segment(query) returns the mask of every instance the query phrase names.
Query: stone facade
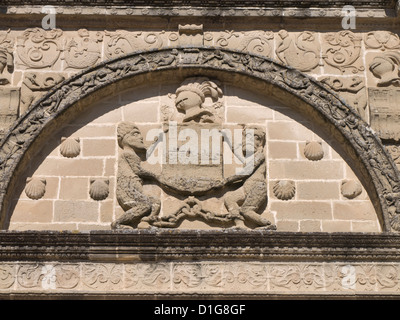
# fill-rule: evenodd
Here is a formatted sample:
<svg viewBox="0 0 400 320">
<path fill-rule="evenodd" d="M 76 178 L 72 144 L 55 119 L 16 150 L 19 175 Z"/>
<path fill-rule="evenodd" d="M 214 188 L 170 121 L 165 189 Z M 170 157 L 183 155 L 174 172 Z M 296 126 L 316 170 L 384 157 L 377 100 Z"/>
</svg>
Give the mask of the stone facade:
<svg viewBox="0 0 400 320">
<path fill-rule="evenodd" d="M 56 3 L 56 28 L 42 29 L 43 14 L 40 1 L 29 5 L 8 0 L 0 24 L 0 126 L 2 138 L 0 145 L 0 217 L 2 249 L 0 264 L 0 296 L 81 295 L 104 296 L 104 290 L 112 296 L 185 296 L 254 297 L 356 295 L 398 295 L 398 259 L 385 252 L 385 258 L 376 260 L 374 253 L 386 240 L 382 235 L 393 237 L 392 249 L 400 249 L 397 238 L 400 230 L 400 165 L 398 115 L 400 48 L 398 8 L 391 1 L 355 2 L 357 28 L 344 29 L 341 0 L 325 5 L 303 2 L 304 7 L 291 7 L 279 1 L 256 7 L 244 3 L 194 4 L 188 8 L 144 4 L 103 6 L 99 4 L 69 6 Z M 147 245 L 143 237 L 159 237 L 169 242 L 168 233 L 172 237 L 190 237 L 190 252 L 179 261 L 165 255 L 155 262 L 132 253 L 124 258 L 117 239 L 123 238 L 129 252 Z M 76 246 L 65 246 L 65 257 L 43 256 L 36 250 L 31 259 L 22 251 L 17 254 L 9 252 L 19 237 L 25 241 L 32 237 L 56 238 L 60 247 L 75 234 L 83 235 L 77 244 L 87 256 L 76 260 Z M 229 255 L 237 253 L 225 240 L 247 247 L 237 258 L 218 256 L 212 258 L 198 255 L 193 234 L 203 234 L 200 245 L 207 246 L 211 236 L 224 238 L 217 245 Z M 263 260 L 263 254 L 285 255 L 286 245 L 297 245 L 300 253 L 308 254 L 316 235 L 334 241 L 331 248 L 317 245 L 320 254 L 299 258 L 291 251 L 286 260 Z M 352 260 L 343 254 L 334 259 L 334 248 L 347 248 L 337 231 L 356 240 L 357 250 L 372 249 L 371 255 Z M 90 251 L 89 246 L 100 246 L 102 236 L 113 244 L 104 244 L 106 252 L 116 250 L 117 256 L 107 257 Z M 276 252 L 261 252 L 270 245 L 258 237 L 276 242 Z M 342 285 L 349 273 L 357 275 L 351 286 Z M 248 135 L 253 148 L 250 153 L 243 148 Z M 365 233 L 377 241 L 376 247 L 366 242 Z M 21 22 L 25 16 L 31 17 L 29 26 Z M 308 243 L 299 246 L 296 236 Z"/>
</svg>

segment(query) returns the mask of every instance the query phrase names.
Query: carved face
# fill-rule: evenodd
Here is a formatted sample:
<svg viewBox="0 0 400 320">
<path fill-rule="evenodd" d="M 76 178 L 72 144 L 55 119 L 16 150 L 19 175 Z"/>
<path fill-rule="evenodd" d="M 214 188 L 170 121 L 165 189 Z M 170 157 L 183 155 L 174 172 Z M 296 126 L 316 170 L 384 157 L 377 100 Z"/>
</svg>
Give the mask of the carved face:
<svg viewBox="0 0 400 320">
<path fill-rule="evenodd" d="M 122 142 L 124 146 L 127 146 L 134 149 L 139 151 L 141 150 L 145 150 L 145 146 L 143 142 L 143 138 L 138 128 L 134 128 L 131 132 L 125 135 Z"/>
<path fill-rule="evenodd" d="M 175 103 L 177 108 L 185 111 L 192 108 L 196 107 L 200 107 L 202 103 L 201 97 L 197 94 L 194 92 L 185 90 L 185 91 L 180 92 L 176 97 Z"/>
<path fill-rule="evenodd" d="M 260 149 L 265 145 L 265 136 L 263 132 L 259 129 L 255 128 L 245 128 L 243 132 L 243 145 L 242 150 L 245 155 L 247 151 L 251 153 L 256 152 Z M 249 130 L 253 130 L 253 134 L 251 131 Z"/>
</svg>

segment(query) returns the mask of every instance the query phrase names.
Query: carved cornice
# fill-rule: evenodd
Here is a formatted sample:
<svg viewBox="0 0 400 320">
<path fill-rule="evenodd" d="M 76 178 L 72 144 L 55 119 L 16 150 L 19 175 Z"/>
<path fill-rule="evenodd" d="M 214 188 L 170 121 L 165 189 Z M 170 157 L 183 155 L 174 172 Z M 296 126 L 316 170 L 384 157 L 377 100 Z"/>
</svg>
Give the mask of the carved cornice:
<svg viewBox="0 0 400 320">
<path fill-rule="evenodd" d="M 0 232 L 0 261 L 52 261 L 115 262 L 122 261 L 126 262 L 149 261 L 222 261 L 257 261 L 280 262 L 326 262 L 335 261 L 350 262 L 400 262 L 400 236 L 392 234 L 334 233 L 293 233 L 266 231 L 246 231 L 230 229 L 224 229 L 211 231 L 173 230 L 153 230 L 115 231 L 93 231 L 85 233 L 42 231 L 29 231 L 25 232 L 5 231 Z"/>
</svg>

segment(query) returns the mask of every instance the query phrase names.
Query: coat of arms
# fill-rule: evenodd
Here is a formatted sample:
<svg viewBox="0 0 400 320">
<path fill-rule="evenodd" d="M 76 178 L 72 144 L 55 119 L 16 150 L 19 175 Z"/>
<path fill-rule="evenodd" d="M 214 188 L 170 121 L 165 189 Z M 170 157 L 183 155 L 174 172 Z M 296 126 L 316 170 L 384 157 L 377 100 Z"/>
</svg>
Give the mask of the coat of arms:
<svg viewBox="0 0 400 320">
<path fill-rule="evenodd" d="M 142 134 L 136 124 L 131 122 L 120 122 L 117 131 L 120 150 L 117 183 L 117 199 L 125 213 L 111 224 L 113 229 L 154 227 L 169 228 L 177 227 L 185 218 L 198 219 L 225 227 L 232 227 L 246 228 L 250 225 L 256 228 L 276 229 L 268 220 L 260 215 L 259 210 L 267 201 L 266 165 L 265 160 L 265 128 L 253 126 L 246 126 L 234 129 L 223 126 L 220 116 L 224 109 L 219 100 L 222 96 L 222 91 L 218 83 L 205 78 L 197 77 L 186 79 L 177 89 L 175 95 L 175 111 L 179 115 L 174 119 L 165 115 L 162 127 L 154 132 L 154 143 L 146 149 Z M 143 184 L 147 181 L 152 181 L 171 194 L 175 194 L 182 199 L 180 208 L 172 214 L 160 215 L 161 202 L 159 198 L 144 193 Z M 203 208 L 200 198 L 215 192 L 222 193 L 226 212 L 212 212 Z M 232 174 L 224 172 L 226 159 L 224 148 L 228 148 L 242 165 Z M 145 167 L 146 163 L 160 163 L 162 172 L 154 172 Z M 236 140 L 241 140 L 238 145 Z"/>
</svg>

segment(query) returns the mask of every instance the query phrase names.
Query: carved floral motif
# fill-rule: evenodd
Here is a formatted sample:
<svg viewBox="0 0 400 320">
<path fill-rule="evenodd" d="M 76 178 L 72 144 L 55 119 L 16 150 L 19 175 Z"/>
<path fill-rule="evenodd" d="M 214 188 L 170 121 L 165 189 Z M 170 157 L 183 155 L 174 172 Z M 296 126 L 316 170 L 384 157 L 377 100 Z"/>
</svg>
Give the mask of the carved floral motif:
<svg viewBox="0 0 400 320">
<path fill-rule="evenodd" d="M 11 287 L 14 283 L 16 278 L 15 271 L 16 267 L 13 265 L 4 264 L 0 264 L 0 290 L 3 289 L 7 289 Z"/>
<path fill-rule="evenodd" d="M 297 293 L 311 292 L 316 291 L 331 294 L 366 292 L 370 293 L 390 293 L 398 294 L 400 289 L 398 276 L 400 268 L 399 263 L 311 263 L 235 262 L 230 261 L 220 262 L 204 262 L 111 263 L 78 263 L 36 264 L 26 263 L 14 265 L 7 263 L 0 264 L 0 293 L 5 291 L 19 293 L 29 290 L 38 290 L 44 292 L 60 288 L 64 292 L 72 292 L 91 293 L 109 291 L 115 291 L 129 293 L 151 292 L 158 293 L 194 292 L 199 293 L 212 291 L 218 293 L 233 289 L 232 293 L 281 293 L 287 291 Z"/>
<path fill-rule="evenodd" d="M 17 54 L 24 65 L 29 68 L 40 69 L 53 66 L 59 58 L 62 50 L 60 39 L 63 33 L 60 29 L 45 30 L 40 28 L 35 28 L 33 29 L 27 29 L 17 40 Z"/>
<path fill-rule="evenodd" d="M 82 271 L 82 280 L 83 284 L 92 289 L 101 290 L 108 290 L 111 288 L 117 288 L 122 285 L 123 267 L 122 265 L 114 264 L 84 264 Z"/>
<path fill-rule="evenodd" d="M 349 69 L 352 73 L 356 73 L 365 69 L 362 65 L 358 65 L 357 62 L 359 60 L 361 51 L 361 37 L 348 30 L 344 31 L 340 31 L 336 33 L 329 33 L 325 36 L 325 40 L 327 44 L 327 47 L 323 53 L 322 57 L 327 64 L 335 68 L 339 69 L 341 73 L 345 73 Z"/>
<path fill-rule="evenodd" d="M 139 50 L 146 50 L 160 48 L 163 46 L 164 42 L 162 36 L 165 32 L 130 32 L 124 31 L 110 32 L 106 31 L 105 34 L 106 37 L 105 54 L 107 58 L 115 58 L 121 56 L 125 54 Z"/>
<path fill-rule="evenodd" d="M 372 49 L 379 49 L 383 51 L 386 50 L 396 49 L 400 48 L 400 39 L 398 35 L 388 31 L 373 31 L 367 33 L 364 38 L 364 42 L 365 42 L 367 48 Z"/>
<path fill-rule="evenodd" d="M 227 30 L 223 32 L 217 33 L 205 32 L 204 37 L 205 45 L 213 45 L 218 47 L 227 48 L 227 47 L 234 48 L 240 51 L 258 54 L 270 57 L 272 54 L 273 43 L 272 42 L 274 38 L 274 33 L 270 31 L 259 31 L 243 32 L 239 32 L 232 30 Z"/>
<path fill-rule="evenodd" d="M 317 35 L 311 32 L 306 31 L 296 35 L 290 35 L 286 30 L 282 30 L 278 33 L 281 39 L 281 40 L 276 50 L 276 53 L 279 59 L 285 64 L 293 67 L 301 71 L 311 71 L 317 67 L 320 63 L 320 46 Z"/>
</svg>

